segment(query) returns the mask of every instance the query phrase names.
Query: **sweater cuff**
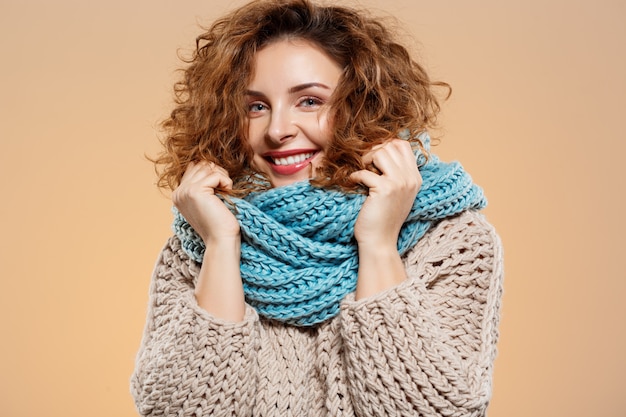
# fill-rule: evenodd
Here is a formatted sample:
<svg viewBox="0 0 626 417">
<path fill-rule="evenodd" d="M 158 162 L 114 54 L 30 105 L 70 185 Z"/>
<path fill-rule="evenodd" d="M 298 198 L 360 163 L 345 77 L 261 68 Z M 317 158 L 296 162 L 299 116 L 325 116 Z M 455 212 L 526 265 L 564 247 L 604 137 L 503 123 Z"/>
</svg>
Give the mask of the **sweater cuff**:
<svg viewBox="0 0 626 417">
<path fill-rule="evenodd" d="M 246 303 L 244 317 L 242 321 L 236 322 L 216 317 L 198 305 L 197 301 L 192 292 L 184 295 L 179 302 L 186 308 L 190 309 L 196 316 L 199 321 L 204 321 L 211 328 L 220 328 L 223 330 L 235 330 L 253 326 L 257 322 L 259 321 L 259 316 L 255 309 Z"/>
<path fill-rule="evenodd" d="M 423 283 L 414 279 L 408 278 L 399 284 L 381 292 L 355 301 L 355 293 L 348 294 L 341 303 L 341 315 L 356 315 L 362 313 L 370 314 L 372 309 L 376 309 L 382 305 L 387 307 L 394 306 L 402 310 L 417 308 L 421 295 L 425 290 Z M 413 308 L 407 305 L 413 305 Z"/>
</svg>

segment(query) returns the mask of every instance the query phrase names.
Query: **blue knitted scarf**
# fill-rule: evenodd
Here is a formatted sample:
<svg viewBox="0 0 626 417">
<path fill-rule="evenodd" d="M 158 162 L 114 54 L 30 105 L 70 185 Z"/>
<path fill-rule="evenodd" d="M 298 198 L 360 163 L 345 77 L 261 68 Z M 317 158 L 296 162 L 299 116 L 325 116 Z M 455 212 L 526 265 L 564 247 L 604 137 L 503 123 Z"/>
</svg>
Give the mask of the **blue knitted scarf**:
<svg viewBox="0 0 626 417">
<path fill-rule="evenodd" d="M 246 301 L 264 317 L 299 326 L 311 326 L 338 315 L 341 300 L 356 288 L 358 264 L 358 254 L 354 233 L 354 225 L 366 195 L 346 193 L 313 187 L 307 180 L 282 187 L 251 194 L 243 199 L 231 199 L 236 207 L 234 212 L 240 224 L 242 238 L 241 251 L 241 271 Z M 482 190 L 475 185 L 459 163 L 444 163 L 432 154 L 427 163 L 419 168 L 423 181 L 410 213 L 401 230 L 398 240 L 398 252 L 404 256 L 436 221 L 459 213 L 465 210 L 483 208 L 486 203 Z M 173 209 L 175 215 L 173 230 L 181 241 L 183 250 L 195 261 L 202 262 L 205 244 L 177 210 Z"/>
</svg>

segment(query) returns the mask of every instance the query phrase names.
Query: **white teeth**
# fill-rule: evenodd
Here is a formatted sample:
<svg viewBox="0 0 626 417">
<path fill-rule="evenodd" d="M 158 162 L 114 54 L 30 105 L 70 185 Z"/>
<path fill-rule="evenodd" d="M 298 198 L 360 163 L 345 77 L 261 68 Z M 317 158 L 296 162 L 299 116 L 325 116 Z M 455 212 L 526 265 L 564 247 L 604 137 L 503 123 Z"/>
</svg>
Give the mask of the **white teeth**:
<svg viewBox="0 0 626 417">
<path fill-rule="evenodd" d="M 303 162 L 304 161 L 309 158 L 314 154 L 312 153 L 303 153 L 305 154 L 294 155 L 284 158 L 273 158 L 273 161 L 275 165 L 290 165 Z"/>
</svg>

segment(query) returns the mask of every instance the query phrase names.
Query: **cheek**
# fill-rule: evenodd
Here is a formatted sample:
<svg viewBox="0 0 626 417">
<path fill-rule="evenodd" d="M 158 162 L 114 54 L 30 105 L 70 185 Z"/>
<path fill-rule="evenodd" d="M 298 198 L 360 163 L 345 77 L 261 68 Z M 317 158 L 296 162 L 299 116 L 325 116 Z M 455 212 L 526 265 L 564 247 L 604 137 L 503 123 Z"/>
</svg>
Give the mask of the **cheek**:
<svg viewBox="0 0 626 417">
<path fill-rule="evenodd" d="M 249 147 L 254 151 L 257 150 L 262 140 L 262 133 L 260 129 L 259 123 L 250 122 L 248 123 L 246 139 Z"/>
<path fill-rule="evenodd" d="M 332 125 L 330 121 L 326 115 L 322 115 L 319 119 L 317 128 L 318 132 L 318 144 L 325 148 L 328 146 L 332 139 L 333 135 Z"/>
</svg>

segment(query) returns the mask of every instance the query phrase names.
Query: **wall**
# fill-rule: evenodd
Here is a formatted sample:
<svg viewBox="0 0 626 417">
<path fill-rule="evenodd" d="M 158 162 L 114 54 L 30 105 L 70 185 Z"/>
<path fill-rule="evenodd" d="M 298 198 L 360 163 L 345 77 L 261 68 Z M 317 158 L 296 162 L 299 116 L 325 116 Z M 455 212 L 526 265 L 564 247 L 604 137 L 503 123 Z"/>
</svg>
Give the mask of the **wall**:
<svg viewBox="0 0 626 417">
<path fill-rule="evenodd" d="M 0 316 L 3 341 L 0 345 L 0 400 L 2 416 L 135 416 L 127 385 L 143 327 L 150 271 L 160 248 L 169 233 L 170 202 L 155 189 L 152 168 L 143 156 L 157 150 L 155 125 L 169 110 L 178 49 L 191 47 L 199 22 L 206 22 L 230 7 L 226 0 L 80 2 L 75 0 L 37 1 L 2 0 L 0 7 L 0 142 L 0 179 L 2 186 L 0 261 Z M 419 44 L 418 51 L 434 77 L 449 82 L 455 91 L 443 110 L 444 137 L 436 152 L 445 159 L 460 159 L 490 198 L 487 214 L 502 236 L 506 252 L 506 286 L 490 416 L 622 416 L 626 409 L 622 378 L 626 370 L 625 273 L 619 260 L 623 254 L 624 131 L 622 125 L 626 94 L 626 2 L 605 0 L 594 2 L 549 0 L 453 2 L 367 0 L 361 4 L 400 17 Z"/>
</svg>

